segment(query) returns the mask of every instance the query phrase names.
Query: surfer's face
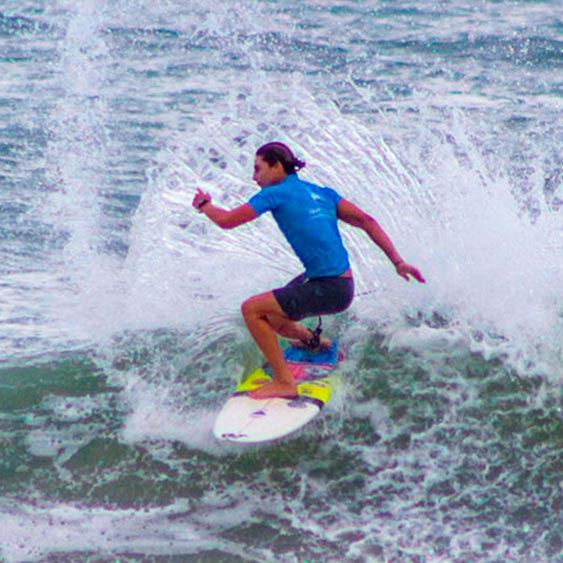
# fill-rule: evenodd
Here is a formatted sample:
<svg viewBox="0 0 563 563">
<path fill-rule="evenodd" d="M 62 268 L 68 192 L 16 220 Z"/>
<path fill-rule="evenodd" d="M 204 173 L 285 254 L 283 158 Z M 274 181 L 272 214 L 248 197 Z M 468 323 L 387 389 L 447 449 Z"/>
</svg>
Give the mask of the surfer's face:
<svg viewBox="0 0 563 563">
<path fill-rule="evenodd" d="M 253 179 L 261 188 L 280 183 L 287 175 L 281 163 L 277 162 L 273 165 L 271 165 L 262 158 L 262 156 L 256 156 L 254 167 L 254 172 Z"/>
</svg>

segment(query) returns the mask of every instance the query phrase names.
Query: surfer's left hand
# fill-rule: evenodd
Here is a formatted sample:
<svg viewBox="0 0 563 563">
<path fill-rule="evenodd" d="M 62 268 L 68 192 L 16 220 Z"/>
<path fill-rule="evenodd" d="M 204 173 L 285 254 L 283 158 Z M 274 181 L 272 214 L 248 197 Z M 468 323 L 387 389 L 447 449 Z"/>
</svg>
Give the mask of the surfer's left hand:
<svg viewBox="0 0 563 563">
<path fill-rule="evenodd" d="M 409 275 L 411 276 L 419 282 L 422 283 L 426 283 L 426 281 L 420 272 L 417 268 L 405 262 L 401 262 L 396 266 L 396 270 L 399 275 L 408 281 L 410 281 Z"/>
</svg>

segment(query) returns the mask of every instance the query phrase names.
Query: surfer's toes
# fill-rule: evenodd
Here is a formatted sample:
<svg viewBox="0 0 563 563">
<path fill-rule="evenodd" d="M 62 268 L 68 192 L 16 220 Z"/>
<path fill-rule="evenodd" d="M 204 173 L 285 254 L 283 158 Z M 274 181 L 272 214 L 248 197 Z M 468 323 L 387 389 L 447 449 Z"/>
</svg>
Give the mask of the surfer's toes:
<svg viewBox="0 0 563 563">
<path fill-rule="evenodd" d="M 272 381 L 254 390 L 249 392 L 249 396 L 253 399 L 258 399 L 256 400 L 273 398 L 296 399 L 298 396 L 297 386 L 293 384 L 285 384 Z"/>
<path fill-rule="evenodd" d="M 326 338 L 321 338 L 320 343 L 316 346 L 312 345 L 310 341 L 295 341 L 291 342 L 291 346 L 296 348 L 303 349 L 313 353 L 327 351 L 332 348 L 332 341 Z"/>
</svg>

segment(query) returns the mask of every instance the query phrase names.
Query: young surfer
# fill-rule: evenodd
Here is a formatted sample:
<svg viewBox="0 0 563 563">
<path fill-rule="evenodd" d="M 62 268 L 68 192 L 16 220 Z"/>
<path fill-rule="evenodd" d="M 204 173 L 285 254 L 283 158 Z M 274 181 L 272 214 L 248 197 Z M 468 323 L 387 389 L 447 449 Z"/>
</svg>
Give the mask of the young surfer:
<svg viewBox="0 0 563 563">
<path fill-rule="evenodd" d="M 288 368 L 277 335 L 302 342 L 305 345 L 318 345 L 311 330 L 297 322 L 307 317 L 341 312 L 350 306 L 354 295 L 354 282 L 347 252 L 342 241 L 338 226 L 338 220 L 364 230 L 371 240 L 384 252 L 395 267 L 398 274 L 407 280 L 412 277 L 421 283 L 426 283 L 418 269 L 404 261 L 385 232 L 375 219 L 332 189 L 305 182 L 298 177 L 297 171 L 305 166 L 285 144 L 273 142 L 260 147 L 256 153 L 253 179 L 262 189 L 246 203 L 231 210 L 225 210 L 213 204 L 211 195 L 198 188 L 192 205 L 222 229 L 232 229 L 255 219 L 265 212 L 270 211 L 284 235 L 305 268 L 305 272 L 285 286 L 251 297 L 242 304 L 242 313 L 249 331 L 273 369 L 273 380 L 252 392 L 251 397 L 258 399 L 277 397 L 293 397 L 297 395 L 296 383 Z M 320 345 L 328 345 L 324 338 Z"/>
</svg>

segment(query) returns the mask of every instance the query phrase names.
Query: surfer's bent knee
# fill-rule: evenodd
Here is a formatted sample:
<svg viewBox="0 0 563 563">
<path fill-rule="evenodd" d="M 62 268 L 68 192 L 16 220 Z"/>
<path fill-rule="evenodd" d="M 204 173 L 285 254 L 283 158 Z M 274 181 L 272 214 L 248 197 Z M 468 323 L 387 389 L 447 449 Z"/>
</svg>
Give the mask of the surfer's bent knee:
<svg viewBox="0 0 563 563">
<path fill-rule="evenodd" d="M 250 316 L 255 316 L 264 317 L 277 314 L 276 307 L 277 309 L 277 300 L 274 307 L 268 298 L 274 295 L 270 292 L 253 296 L 245 300 L 241 305 L 241 311 L 244 318 L 248 318 Z"/>
</svg>

